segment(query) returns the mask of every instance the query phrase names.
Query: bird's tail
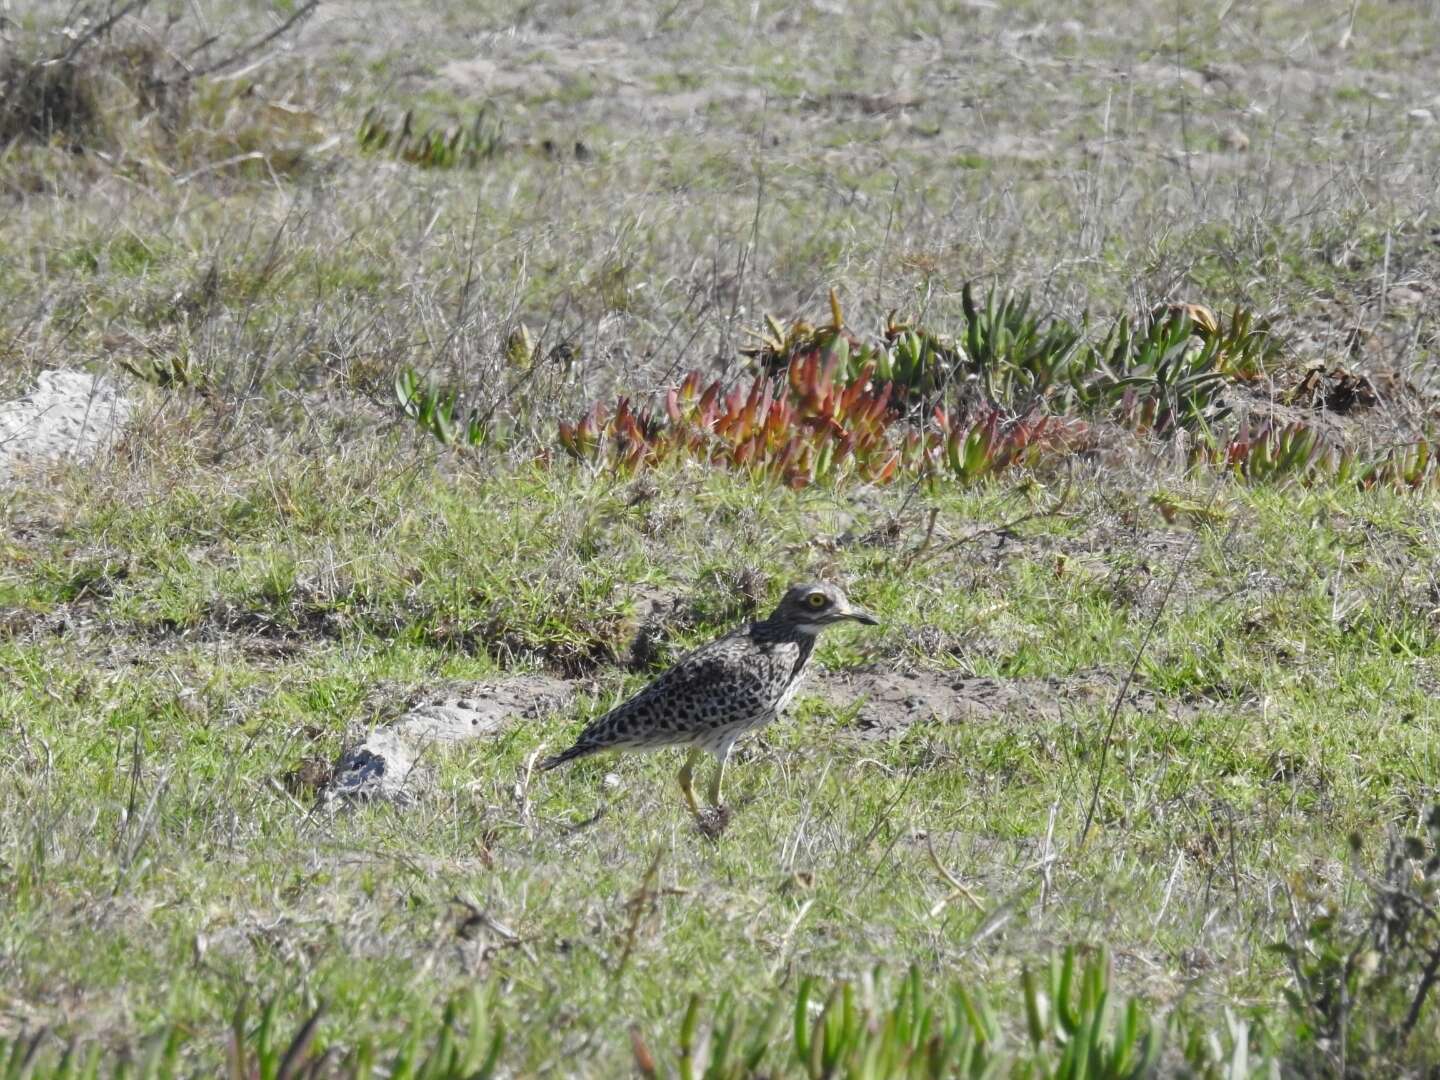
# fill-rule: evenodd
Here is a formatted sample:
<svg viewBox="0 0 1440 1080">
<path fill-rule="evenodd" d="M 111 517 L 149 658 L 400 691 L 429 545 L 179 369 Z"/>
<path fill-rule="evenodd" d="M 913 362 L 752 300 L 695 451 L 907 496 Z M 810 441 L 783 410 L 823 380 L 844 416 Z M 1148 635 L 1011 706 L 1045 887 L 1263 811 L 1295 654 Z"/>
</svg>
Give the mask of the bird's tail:
<svg viewBox="0 0 1440 1080">
<path fill-rule="evenodd" d="M 548 757 L 538 764 L 537 769 L 542 772 L 551 770 L 574 760 L 588 756 L 599 751 L 600 748 L 592 744 L 578 743 L 561 753 Z"/>
</svg>

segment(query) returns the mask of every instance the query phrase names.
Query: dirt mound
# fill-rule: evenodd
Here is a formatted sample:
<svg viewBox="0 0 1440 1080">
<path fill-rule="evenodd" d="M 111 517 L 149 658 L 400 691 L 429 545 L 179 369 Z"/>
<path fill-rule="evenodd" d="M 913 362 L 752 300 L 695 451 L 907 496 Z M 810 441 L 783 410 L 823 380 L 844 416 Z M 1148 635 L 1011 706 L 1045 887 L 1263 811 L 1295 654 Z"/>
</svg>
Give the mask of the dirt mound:
<svg viewBox="0 0 1440 1080">
<path fill-rule="evenodd" d="M 415 706 L 392 724 L 373 730 L 365 740 L 345 751 L 337 761 L 324 795 L 327 800 L 378 797 L 409 801 L 431 784 L 430 771 L 422 766 L 423 754 L 434 745 L 448 745 L 496 734 L 515 720 L 534 719 L 561 706 L 571 695 L 570 684 L 544 676 L 519 676 L 476 685 L 466 694 Z"/>
</svg>

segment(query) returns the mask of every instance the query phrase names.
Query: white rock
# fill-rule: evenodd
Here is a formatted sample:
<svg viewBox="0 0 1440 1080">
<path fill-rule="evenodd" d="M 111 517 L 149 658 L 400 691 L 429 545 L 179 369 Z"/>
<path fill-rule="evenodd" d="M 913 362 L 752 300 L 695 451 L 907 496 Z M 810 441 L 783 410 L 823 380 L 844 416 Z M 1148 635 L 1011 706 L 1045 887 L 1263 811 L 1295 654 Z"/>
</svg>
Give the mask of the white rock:
<svg viewBox="0 0 1440 1080">
<path fill-rule="evenodd" d="M 76 371 L 54 370 L 40 373 L 35 386 L 24 398 L 0 405 L 0 483 L 13 477 L 23 464 L 54 461 L 69 457 L 86 458 L 98 452 L 113 439 L 133 412 L 133 404 L 112 384 L 103 378 Z"/>
</svg>

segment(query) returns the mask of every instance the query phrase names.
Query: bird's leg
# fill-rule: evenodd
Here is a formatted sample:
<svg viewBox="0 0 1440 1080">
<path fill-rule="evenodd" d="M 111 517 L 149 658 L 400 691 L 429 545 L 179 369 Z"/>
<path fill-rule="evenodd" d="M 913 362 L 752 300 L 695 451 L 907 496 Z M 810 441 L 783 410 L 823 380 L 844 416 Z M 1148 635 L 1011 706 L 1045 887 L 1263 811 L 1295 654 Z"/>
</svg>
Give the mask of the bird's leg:
<svg viewBox="0 0 1440 1080">
<path fill-rule="evenodd" d="M 700 757 L 701 753 L 700 749 L 692 749 L 688 754 L 678 776 L 680 787 L 692 812 L 698 817 L 700 813 L 700 809 L 694 793 L 693 784 L 693 774 L 695 765 Z"/>
<path fill-rule="evenodd" d="M 722 804 L 722 788 L 728 755 L 718 758 L 708 793 L 710 805 L 718 809 Z"/>
<path fill-rule="evenodd" d="M 708 792 L 710 805 L 718 809 L 722 807 L 722 786 L 729 754 L 731 747 L 727 744 L 716 756 L 716 766 Z"/>
</svg>

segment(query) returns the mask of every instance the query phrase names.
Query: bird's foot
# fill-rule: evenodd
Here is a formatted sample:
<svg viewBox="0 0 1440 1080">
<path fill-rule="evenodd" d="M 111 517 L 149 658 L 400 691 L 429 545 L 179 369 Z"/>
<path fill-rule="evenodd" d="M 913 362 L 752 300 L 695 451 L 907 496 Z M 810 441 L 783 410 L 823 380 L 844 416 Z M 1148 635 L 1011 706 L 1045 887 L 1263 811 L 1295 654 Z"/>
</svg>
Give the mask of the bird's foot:
<svg viewBox="0 0 1440 1080">
<path fill-rule="evenodd" d="M 696 815 L 697 826 L 702 835 L 709 839 L 717 839 L 725 831 L 731 820 L 731 812 L 729 807 L 724 805 L 713 805 L 702 808 Z"/>
</svg>

